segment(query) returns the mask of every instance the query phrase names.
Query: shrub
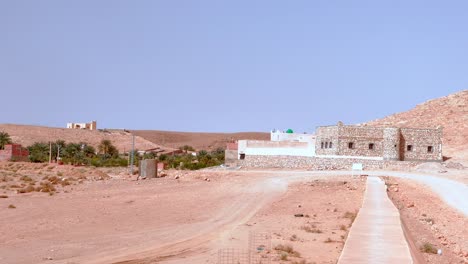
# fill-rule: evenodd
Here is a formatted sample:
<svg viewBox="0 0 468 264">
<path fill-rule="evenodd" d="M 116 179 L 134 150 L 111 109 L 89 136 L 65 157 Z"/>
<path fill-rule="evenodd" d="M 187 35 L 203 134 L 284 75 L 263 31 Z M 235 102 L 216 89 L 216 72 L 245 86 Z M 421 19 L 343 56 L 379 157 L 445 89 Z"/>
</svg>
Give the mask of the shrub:
<svg viewBox="0 0 468 264">
<path fill-rule="evenodd" d="M 14 209 L 17 207 L 15 205 L 11 204 L 7 207 L 10 209 Z"/>
<path fill-rule="evenodd" d="M 432 243 L 425 242 L 420 248 L 421 251 L 425 253 L 437 254 L 437 250 L 434 245 L 430 244 Z"/>
<path fill-rule="evenodd" d="M 343 216 L 345 218 L 351 219 L 349 220 L 351 221 L 349 226 L 351 226 L 355 220 L 355 219 L 357 215 L 357 213 L 355 213 L 347 211 Z"/>
<path fill-rule="evenodd" d="M 8 196 L 6 195 L 0 195 L 0 198 L 8 198 Z"/>
<path fill-rule="evenodd" d="M 327 238 L 324 242 L 325 243 L 330 243 L 334 242 L 331 238 Z"/>
<path fill-rule="evenodd" d="M 345 225 L 341 225 L 340 228 L 340 230 L 347 231 L 347 227 Z"/>
</svg>

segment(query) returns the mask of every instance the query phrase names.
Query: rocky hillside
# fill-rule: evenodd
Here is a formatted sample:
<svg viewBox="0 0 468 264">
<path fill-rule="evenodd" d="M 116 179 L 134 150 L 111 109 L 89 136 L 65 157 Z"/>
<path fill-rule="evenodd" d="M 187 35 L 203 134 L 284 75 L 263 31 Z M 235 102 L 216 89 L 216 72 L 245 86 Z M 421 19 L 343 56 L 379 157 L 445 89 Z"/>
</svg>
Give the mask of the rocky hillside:
<svg viewBox="0 0 468 264">
<path fill-rule="evenodd" d="M 95 131 L 58 128 L 26 125 L 4 124 L 0 124 L 0 130 L 8 133 L 11 137 L 13 142 L 28 146 L 36 142 L 46 142 L 60 140 L 77 143 L 80 142 L 84 142 L 97 147 L 102 140 L 105 139 L 111 140 L 114 145 L 118 148 L 120 152 L 128 152 L 132 146 L 132 134 L 129 132 L 121 130 L 101 130 Z M 135 149 L 144 150 L 161 146 L 158 145 L 136 135 L 135 140 Z"/>
<path fill-rule="evenodd" d="M 414 108 L 408 111 L 391 115 L 387 117 L 368 122 L 363 125 L 382 126 L 413 127 L 415 128 L 428 127 L 435 128 L 442 125 L 443 131 L 444 155 L 458 159 L 468 160 L 468 90 L 465 90 L 443 97 L 431 100 L 418 105 Z"/>
</svg>

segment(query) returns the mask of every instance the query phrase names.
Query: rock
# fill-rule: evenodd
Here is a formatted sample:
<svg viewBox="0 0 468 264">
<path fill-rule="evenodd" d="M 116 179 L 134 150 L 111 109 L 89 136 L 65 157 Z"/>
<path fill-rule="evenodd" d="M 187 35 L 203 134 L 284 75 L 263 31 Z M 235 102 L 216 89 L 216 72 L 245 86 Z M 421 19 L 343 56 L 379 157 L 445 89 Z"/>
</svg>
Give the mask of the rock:
<svg viewBox="0 0 468 264">
<path fill-rule="evenodd" d="M 393 190 L 394 192 L 398 192 L 400 190 L 398 188 L 394 188 Z"/>
<path fill-rule="evenodd" d="M 177 175 L 173 178 L 175 179 L 179 179 L 180 178 L 179 175 Z"/>
<path fill-rule="evenodd" d="M 449 244 L 448 243 L 447 241 L 442 241 L 441 244 L 445 246 Z"/>
<path fill-rule="evenodd" d="M 296 214 L 293 216 L 298 217 L 304 217 L 304 215 L 302 214 Z"/>
<path fill-rule="evenodd" d="M 299 205 L 296 206 L 299 208 L 303 207 L 299 204 Z"/>
<path fill-rule="evenodd" d="M 411 208 L 415 206 L 414 202 L 409 202 L 411 203 L 408 203 L 406 207 L 409 208 Z"/>
</svg>

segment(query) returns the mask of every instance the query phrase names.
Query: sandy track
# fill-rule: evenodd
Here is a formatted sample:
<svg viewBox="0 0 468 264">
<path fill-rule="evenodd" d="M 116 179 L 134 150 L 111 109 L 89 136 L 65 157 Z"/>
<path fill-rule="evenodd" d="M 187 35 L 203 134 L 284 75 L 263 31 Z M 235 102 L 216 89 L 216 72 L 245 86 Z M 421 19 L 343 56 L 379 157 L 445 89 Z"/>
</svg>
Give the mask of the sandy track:
<svg viewBox="0 0 468 264">
<path fill-rule="evenodd" d="M 114 262 L 133 263 L 152 263 L 159 261 L 170 263 L 185 263 L 189 257 L 192 263 L 206 263 L 206 257 L 212 258 L 216 255 L 214 241 L 228 231 L 246 222 L 257 212 L 285 192 L 287 184 L 336 175 L 349 175 L 349 172 L 271 171 L 253 171 L 215 172 L 203 172 L 211 178 L 211 182 L 204 181 L 198 177 L 189 177 L 176 180 L 169 178 L 139 182 L 118 180 L 111 180 L 100 183 L 80 185 L 71 192 L 50 197 L 39 194 L 20 195 L 0 200 L 0 206 L 5 208 L 11 203 L 16 205 L 17 209 L 4 210 L 0 235 L 0 263 L 110 263 Z M 366 172 L 366 174 L 391 176 L 412 175 L 408 173 L 382 172 Z M 419 181 L 424 182 L 424 178 L 416 177 Z M 442 195 L 451 191 L 441 191 Z"/>
</svg>

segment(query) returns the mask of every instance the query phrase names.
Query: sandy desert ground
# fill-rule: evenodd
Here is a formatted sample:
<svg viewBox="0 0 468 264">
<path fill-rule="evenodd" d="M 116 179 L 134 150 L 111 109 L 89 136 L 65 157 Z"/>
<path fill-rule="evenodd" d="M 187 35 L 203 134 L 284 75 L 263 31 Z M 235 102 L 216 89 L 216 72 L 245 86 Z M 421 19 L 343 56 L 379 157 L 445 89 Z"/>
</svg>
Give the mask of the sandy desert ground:
<svg viewBox="0 0 468 264">
<path fill-rule="evenodd" d="M 256 253 L 259 260 L 270 259 L 270 263 L 336 263 L 347 237 L 352 222 L 361 205 L 365 184 L 365 177 L 352 177 L 344 172 L 328 172 L 322 175 L 304 171 L 247 171 L 209 170 L 193 172 L 181 171 L 168 171 L 167 177 L 137 181 L 125 171 L 114 169 L 104 169 L 97 171 L 78 167 L 20 163 L 0 163 L 0 172 L 8 178 L 1 183 L 3 195 L 0 201 L 2 211 L 0 231 L 0 263 L 220 263 L 234 257 L 245 257 L 249 249 Z M 449 206 L 430 189 L 413 180 L 390 177 L 386 178 L 390 196 L 401 212 L 409 238 L 417 252 L 422 243 L 428 242 L 444 250 L 442 255 L 419 253 L 422 263 L 465 263 L 468 257 L 468 224 L 466 216 Z M 59 181 L 53 194 L 38 191 L 19 193 L 10 185 L 21 185 L 25 173 L 35 181 L 45 181 L 57 175 L 71 183 L 62 186 Z M 450 171 L 442 176 L 460 180 L 461 171 Z M 263 247 L 258 250 L 258 240 Z M 30 168 L 40 165 L 44 168 Z"/>
</svg>

